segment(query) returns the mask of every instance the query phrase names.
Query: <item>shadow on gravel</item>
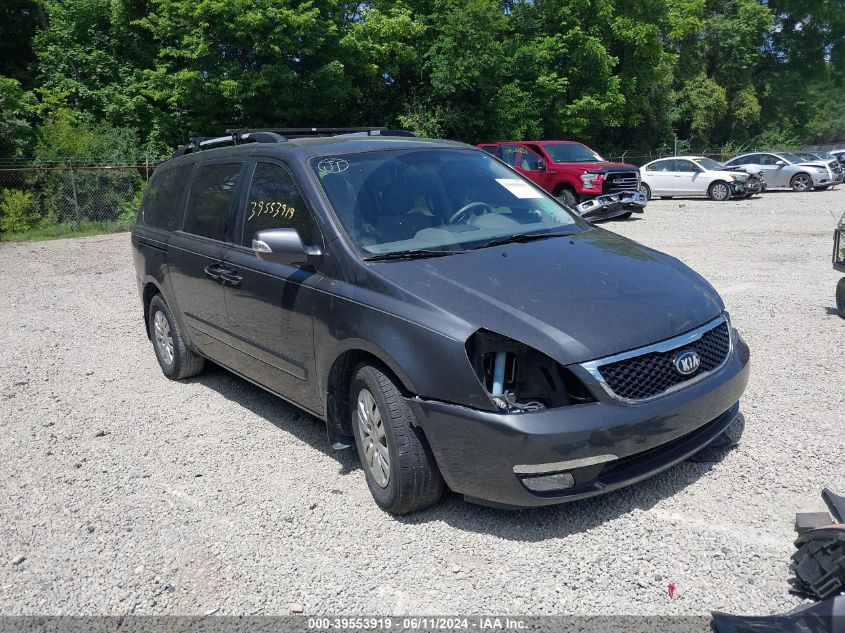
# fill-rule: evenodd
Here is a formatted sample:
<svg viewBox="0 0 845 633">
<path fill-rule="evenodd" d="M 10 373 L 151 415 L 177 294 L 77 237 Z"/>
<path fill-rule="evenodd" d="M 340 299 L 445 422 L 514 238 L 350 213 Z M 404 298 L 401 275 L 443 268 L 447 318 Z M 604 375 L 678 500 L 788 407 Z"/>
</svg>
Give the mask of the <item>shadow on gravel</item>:
<svg viewBox="0 0 845 633">
<path fill-rule="evenodd" d="M 533 542 L 562 537 L 588 530 L 636 510 L 646 511 L 662 500 L 679 492 L 706 474 L 729 453 L 740 439 L 746 423 L 741 412 L 736 421 L 726 431 L 732 441 L 724 443 L 704 456 L 707 461 L 693 462 L 695 456 L 650 479 L 602 496 L 561 505 L 514 511 L 496 509 L 466 503 L 459 495 L 449 494 L 442 503 L 411 515 L 397 518 L 400 522 L 411 525 L 437 521 L 442 521 L 457 529 L 488 534 L 507 540 Z M 708 446 L 702 452 L 708 451 Z"/>
<path fill-rule="evenodd" d="M 215 391 L 277 427 L 292 434 L 315 449 L 337 460 L 340 466 L 339 474 L 345 474 L 361 467 L 355 449 L 339 451 L 333 450 L 328 443 L 325 422 L 274 395 L 258 387 L 210 361 L 206 361 L 205 370 L 199 375 L 185 382 L 195 382 Z"/>
<path fill-rule="evenodd" d="M 648 480 L 602 496 L 560 505 L 514 511 L 489 508 L 468 503 L 459 495 L 448 492 L 439 504 L 406 516 L 394 517 L 398 521 L 407 525 L 423 524 L 434 521 L 442 521 L 459 530 L 489 534 L 503 539 L 530 542 L 562 537 L 588 530 L 636 510 L 648 510 L 660 501 L 681 491 L 711 470 L 714 464 L 722 460 L 740 439 L 745 423 L 741 412 L 736 421 L 725 433 L 731 435 L 733 442 L 726 442 L 716 447 L 706 447 L 701 453 Z M 202 384 L 310 445 L 315 449 L 335 459 L 340 466 L 339 474 L 345 474 L 361 468 L 355 447 L 337 452 L 329 446 L 323 421 L 208 361 L 205 372 L 189 381 Z M 705 459 L 697 463 L 693 461 L 696 457 Z"/>
</svg>

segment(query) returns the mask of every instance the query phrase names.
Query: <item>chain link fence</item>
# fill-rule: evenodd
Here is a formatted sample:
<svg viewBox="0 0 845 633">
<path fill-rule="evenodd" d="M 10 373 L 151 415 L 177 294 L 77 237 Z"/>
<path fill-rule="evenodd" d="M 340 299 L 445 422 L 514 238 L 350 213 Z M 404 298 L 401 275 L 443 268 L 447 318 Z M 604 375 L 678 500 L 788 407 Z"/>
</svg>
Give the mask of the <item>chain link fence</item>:
<svg viewBox="0 0 845 633">
<path fill-rule="evenodd" d="M 2 161 L 0 165 L 0 239 L 7 239 L 33 231 L 57 235 L 84 232 L 98 232 L 126 230 L 134 221 L 144 186 L 155 168 L 153 164 L 135 165 L 10 165 L 10 161 Z"/>
</svg>

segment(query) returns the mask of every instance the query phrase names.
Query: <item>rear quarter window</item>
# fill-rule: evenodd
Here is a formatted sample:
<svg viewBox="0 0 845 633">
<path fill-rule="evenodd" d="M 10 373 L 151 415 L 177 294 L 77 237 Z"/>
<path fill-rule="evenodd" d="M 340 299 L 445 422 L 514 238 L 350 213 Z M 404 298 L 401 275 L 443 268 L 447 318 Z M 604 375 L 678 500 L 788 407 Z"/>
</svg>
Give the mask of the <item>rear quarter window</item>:
<svg viewBox="0 0 845 633">
<path fill-rule="evenodd" d="M 186 164 L 171 168 L 159 168 L 154 174 L 147 187 L 141 206 L 141 220 L 144 225 L 171 231 L 175 230 L 183 189 L 189 178 L 194 164 Z"/>
</svg>

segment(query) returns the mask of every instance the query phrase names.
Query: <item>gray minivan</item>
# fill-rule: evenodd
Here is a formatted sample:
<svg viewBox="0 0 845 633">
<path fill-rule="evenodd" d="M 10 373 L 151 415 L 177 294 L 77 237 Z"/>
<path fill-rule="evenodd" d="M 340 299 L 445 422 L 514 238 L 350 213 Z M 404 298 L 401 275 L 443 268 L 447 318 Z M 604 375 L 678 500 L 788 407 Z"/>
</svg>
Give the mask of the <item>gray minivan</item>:
<svg viewBox="0 0 845 633">
<path fill-rule="evenodd" d="M 209 359 L 325 421 L 329 443 L 338 450 L 356 445 L 374 501 L 389 512 L 406 513 L 436 502 L 447 487 L 471 501 L 503 507 L 526 507 L 558 503 L 600 494 L 649 477 L 692 455 L 720 435 L 736 417 L 749 372 L 749 351 L 715 290 L 699 275 L 674 258 L 590 224 L 496 158 L 462 143 L 370 130 L 363 133 L 301 138 L 276 132 L 235 131 L 222 139 L 198 139 L 158 168 L 148 186 L 132 235 L 133 255 L 148 336 L 164 374 L 175 380 L 198 374 Z"/>
</svg>

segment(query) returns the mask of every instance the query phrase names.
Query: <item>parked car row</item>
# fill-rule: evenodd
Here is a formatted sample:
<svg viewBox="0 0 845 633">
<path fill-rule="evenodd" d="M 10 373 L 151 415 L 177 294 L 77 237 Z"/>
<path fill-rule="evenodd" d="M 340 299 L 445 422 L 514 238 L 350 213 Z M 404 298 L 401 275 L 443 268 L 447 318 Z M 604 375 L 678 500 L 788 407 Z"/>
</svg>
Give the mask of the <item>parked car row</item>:
<svg viewBox="0 0 845 633">
<path fill-rule="evenodd" d="M 578 142 L 559 140 L 541 141 L 514 141 L 480 144 L 479 148 L 499 158 L 515 170 L 559 199 L 570 208 L 578 210 L 586 220 L 603 220 L 619 217 L 625 218 L 642 212 L 647 202 L 646 197 L 640 194 L 640 180 L 639 169 L 634 165 L 607 161 L 595 151 Z"/>
<path fill-rule="evenodd" d="M 641 167 L 641 192 L 648 198 L 655 196 L 670 198 L 674 196 L 706 196 L 714 200 L 726 200 L 739 197 L 747 198 L 768 188 L 790 188 L 797 191 L 823 190 L 840 183 L 845 179 L 845 168 L 835 156 L 821 152 L 783 153 L 760 152 L 739 155 L 723 163 L 701 156 L 679 156 L 654 160 Z"/>
</svg>

